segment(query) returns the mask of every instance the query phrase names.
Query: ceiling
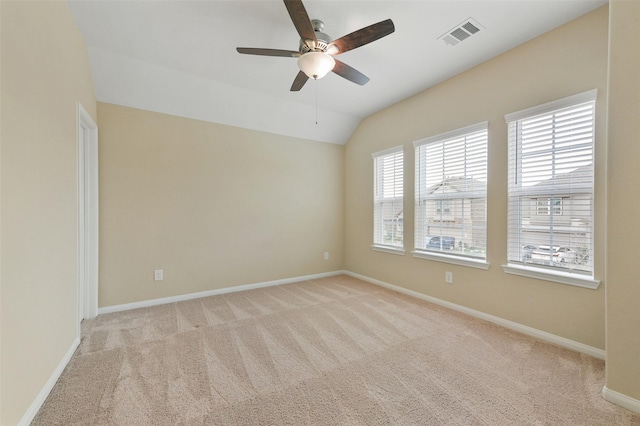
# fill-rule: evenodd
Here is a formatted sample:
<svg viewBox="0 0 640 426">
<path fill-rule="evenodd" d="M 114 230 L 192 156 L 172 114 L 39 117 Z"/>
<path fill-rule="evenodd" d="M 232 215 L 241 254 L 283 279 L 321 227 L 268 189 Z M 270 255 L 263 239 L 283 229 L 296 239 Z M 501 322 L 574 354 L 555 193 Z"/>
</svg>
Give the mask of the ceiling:
<svg viewBox="0 0 640 426">
<path fill-rule="evenodd" d="M 235 47 L 254 47 L 298 50 L 299 37 L 281 0 L 234 1 L 120 1 L 70 0 L 69 5 L 87 45 L 97 97 L 100 101 L 316 141 L 345 144 L 363 118 L 436 84 L 607 3 L 603 0 L 511 0 L 495 1 L 421 0 L 304 1 L 309 18 L 324 20 L 326 33 L 335 39 L 376 22 L 392 18 L 396 31 L 389 36 L 340 55 L 339 59 L 370 77 L 369 84 L 359 86 L 332 73 L 317 81 L 309 80 L 300 92 L 288 91 L 298 71 L 295 58 L 271 57 L 237 54 Z M 469 18 L 479 24 L 480 31 L 453 47 L 438 39 Z"/>
</svg>

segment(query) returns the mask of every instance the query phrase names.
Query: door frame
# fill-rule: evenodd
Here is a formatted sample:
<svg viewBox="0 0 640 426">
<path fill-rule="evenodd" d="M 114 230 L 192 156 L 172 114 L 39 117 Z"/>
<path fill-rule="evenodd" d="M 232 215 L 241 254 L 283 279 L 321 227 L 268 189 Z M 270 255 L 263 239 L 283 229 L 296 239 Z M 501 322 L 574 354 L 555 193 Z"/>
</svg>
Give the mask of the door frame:
<svg viewBox="0 0 640 426">
<path fill-rule="evenodd" d="M 85 319 L 93 318 L 97 315 L 98 307 L 98 129 L 96 124 L 80 102 L 77 102 L 77 144 L 78 210 L 78 259 L 77 263 L 78 275 L 78 337 L 80 337 L 80 323 Z"/>
</svg>

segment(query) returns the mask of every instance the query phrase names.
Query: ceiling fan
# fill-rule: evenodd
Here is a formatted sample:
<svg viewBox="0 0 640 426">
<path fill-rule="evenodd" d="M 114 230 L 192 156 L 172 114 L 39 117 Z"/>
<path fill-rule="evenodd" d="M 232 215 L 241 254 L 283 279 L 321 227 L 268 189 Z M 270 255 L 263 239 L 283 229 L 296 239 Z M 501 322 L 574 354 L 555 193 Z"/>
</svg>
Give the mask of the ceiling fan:
<svg viewBox="0 0 640 426">
<path fill-rule="evenodd" d="M 372 42 L 393 33 L 395 29 L 393 22 L 389 19 L 368 26 L 332 41 L 328 35 L 322 32 L 325 24 L 319 20 L 310 20 L 305 8 L 301 0 L 283 0 L 292 21 L 301 39 L 298 51 L 275 49 L 237 47 L 238 53 L 255 55 L 298 58 L 298 66 L 300 70 L 291 87 L 290 91 L 299 91 L 309 78 L 318 79 L 323 77 L 330 71 L 356 84 L 363 85 L 369 81 L 368 77 L 350 66 L 333 57 Z"/>
</svg>

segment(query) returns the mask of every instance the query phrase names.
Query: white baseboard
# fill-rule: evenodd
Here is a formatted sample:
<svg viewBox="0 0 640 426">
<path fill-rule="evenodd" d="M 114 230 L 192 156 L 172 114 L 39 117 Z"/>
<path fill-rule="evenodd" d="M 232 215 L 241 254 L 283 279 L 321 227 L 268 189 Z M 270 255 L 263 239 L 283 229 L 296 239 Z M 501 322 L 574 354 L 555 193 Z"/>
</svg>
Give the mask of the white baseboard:
<svg viewBox="0 0 640 426">
<path fill-rule="evenodd" d="M 66 367 L 80 343 L 80 339 L 76 338 L 46 383 L 19 422 L 17 426 L 28 426 L 33 420 L 44 403 L 63 371 Z"/>
<path fill-rule="evenodd" d="M 606 400 L 636 413 L 640 413 L 640 400 L 635 399 L 628 396 L 624 394 L 611 390 L 604 386 L 602 390 L 602 397 Z"/>
<path fill-rule="evenodd" d="M 343 272 L 353 277 L 408 295 L 460 312 L 491 322 L 504 327 L 557 345 L 572 350 L 592 356 L 599 359 L 605 360 L 605 351 L 601 349 L 584 344 L 524 325 L 479 311 L 460 305 L 446 301 L 375 279 L 348 271 Z"/>
<path fill-rule="evenodd" d="M 217 289 L 162 298 L 105 307 L 98 309 L 98 314 L 102 314 L 129 310 L 148 307 L 165 304 L 206 297 L 254 289 L 286 284 L 308 280 L 328 277 L 347 273 L 344 271 L 333 271 L 329 272 L 316 274 L 256 283 Z"/>
</svg>

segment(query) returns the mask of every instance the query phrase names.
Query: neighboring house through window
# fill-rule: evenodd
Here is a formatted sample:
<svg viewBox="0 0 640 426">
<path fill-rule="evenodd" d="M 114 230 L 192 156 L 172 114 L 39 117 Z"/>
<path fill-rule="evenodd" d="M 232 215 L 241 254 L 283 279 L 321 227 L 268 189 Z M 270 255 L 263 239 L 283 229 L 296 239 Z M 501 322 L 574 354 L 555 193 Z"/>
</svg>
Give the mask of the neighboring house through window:
<svg viewBox="0 0 640 426">
<path fill-rule="evenodd" d="M 374 217 L 373 248 L 379 250 L 402 254 L 404 245 L 403 233 L 404 229 L 403 204 L 403 182 L 404 176 L 403 147 L 399 146 L 391 149 L 372 154 L 374 165 Z"/>
<path fill-rule="evenodd" d="M 586 275 L 593 278 L 593 240 L 594 164 L 594 124 L 596 91 L 594 90 L 505 116 L 509 129 L 508 206 L 508 261 L 510 265 L 520 265 L 554 274 L 557 270 L 564 278 L 568 275 Z"/>
<path fill-rule="evenodd" d="M 480 267 L 486 267 L 486 214 L 488 122 L 478 124 L 414 142 L 416 161 L 415 219 L 415 245 L 414 256 Z"/>
</svg>

